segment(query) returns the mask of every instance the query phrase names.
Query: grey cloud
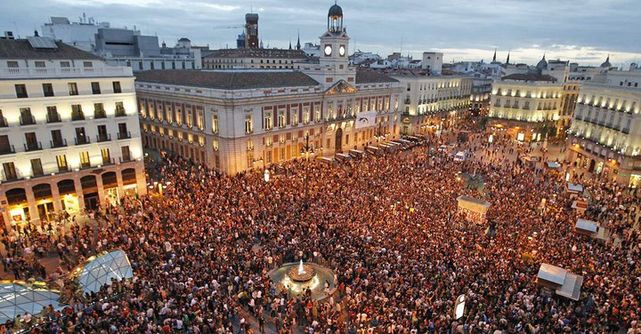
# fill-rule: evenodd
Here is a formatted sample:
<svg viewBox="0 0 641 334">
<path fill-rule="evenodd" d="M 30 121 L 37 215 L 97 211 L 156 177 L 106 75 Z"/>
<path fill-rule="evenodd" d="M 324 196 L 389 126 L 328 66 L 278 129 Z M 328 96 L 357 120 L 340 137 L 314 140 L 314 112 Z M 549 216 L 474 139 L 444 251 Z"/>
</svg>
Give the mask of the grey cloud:
<svg viewBox="0 0 641 334">
<path fill-rule="evenodd" d="M 625 54 L 628 61 L 641 51 L 641 30 L 633 28 L 641 12 L 636 0 L 388 0 L 340 0 L 345 14 L 345 23 L 352 40 L 352 48 L 368 49 L 383 55 L 400 50 L 402 39 L 404 52 L 413 52 L 417 57 L 421 50 L 438 49 L 460 50 L 457 54 L 469 55 L 470 60 L 487 59 L 495 47 L 505 53 L 509 50 L 532 49 L 531 45 L 540 45 L 532 54 L 523 55 L 520 61 L 533 62 L 546 50 L 566 55 L 571 50 L 567 46 L 589 48 L 595 55 L 590 62 L 596 62 L 601 53 Z M 22 35 L 30 34 L 51 16 L 67 16 L 74 19 L 84 12 L 100 20 L 109 21 L 115 26 L 137 26 L 143 33 L 155 34 L 170 44 L 184 35 L 199 44 L 208 44 L 213 47 L 235 46 L 235 37 L 242 29 L 221 29 L 220 26 L 242 26 L 245 11 L 249 11 L 251 6 L 260 13 L 260 35 L 271 46 L 286 47 L 289 40 L 295 42 L 298 29 L 302 40 L 315 42 L 325 27 L 327 10 L 334 1 L 302 0 L 219 0 L 187 0 L 149 4 L 152 0 L 145 0 L 133 6 L 122 0 L 4 0 L 0 2 L 0 30 L 15 30 Z M 584 52 L 575 60 L 591 57 Z M 488 50 L 470 53 L 465 50 Z"/>
</svg>

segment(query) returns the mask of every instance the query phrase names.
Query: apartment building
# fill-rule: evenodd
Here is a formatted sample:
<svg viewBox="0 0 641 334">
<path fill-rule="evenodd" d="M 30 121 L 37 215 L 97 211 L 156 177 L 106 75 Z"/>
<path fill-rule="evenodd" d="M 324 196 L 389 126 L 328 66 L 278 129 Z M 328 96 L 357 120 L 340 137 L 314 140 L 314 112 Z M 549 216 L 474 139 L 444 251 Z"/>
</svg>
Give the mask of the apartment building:
<svg viewBox="0 0 641 334">
<path fill-rule="evenodd" d="M 132 68 L 108 66 L 99 57 L 45 37 L 31 37 L 27 39 L 0 39 L 0 165 L 0 206 L 4 223 L 23 224 L 31 221 L 52 219 L 56 214 L 64 211 L 73 215 L 85 209 L 96 209 L 102 205 L 116 204 L 123 195 L 145 194 L 146 184 Z"/>
</svg>

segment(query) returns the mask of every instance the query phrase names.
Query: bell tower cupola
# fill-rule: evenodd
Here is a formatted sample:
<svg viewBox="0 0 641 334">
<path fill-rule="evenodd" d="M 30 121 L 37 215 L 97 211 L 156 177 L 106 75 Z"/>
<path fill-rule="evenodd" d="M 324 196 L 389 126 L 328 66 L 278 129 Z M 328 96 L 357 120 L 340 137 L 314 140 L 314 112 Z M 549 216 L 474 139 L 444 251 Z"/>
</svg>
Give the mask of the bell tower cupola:
<svg viewBox="0 0 641 334">
<path fill-rule="evenodd" d="M 330 8 L 328 13 L 327 30 L 333 33 L 338 33 L 343 32 L 343 12 L 341 7 L 336 3 Z"/>
</svg>

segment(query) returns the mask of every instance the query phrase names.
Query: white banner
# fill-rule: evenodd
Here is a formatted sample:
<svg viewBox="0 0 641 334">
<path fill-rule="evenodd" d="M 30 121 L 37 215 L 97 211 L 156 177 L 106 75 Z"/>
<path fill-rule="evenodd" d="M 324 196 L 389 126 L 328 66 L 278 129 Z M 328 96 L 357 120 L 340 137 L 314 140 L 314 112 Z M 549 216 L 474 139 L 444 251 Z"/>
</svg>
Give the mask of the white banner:
<svg viewBox="0 0 641 334">
<path fill-rule="evenodd" d="M 367 111 L 363 112 L 357 113 L 356 118 L 356 129 L 358 129 L 370 127 L 374 127 L 376 124 L 376 116 L 377 112 L 375 111 Z"/>
</svg>

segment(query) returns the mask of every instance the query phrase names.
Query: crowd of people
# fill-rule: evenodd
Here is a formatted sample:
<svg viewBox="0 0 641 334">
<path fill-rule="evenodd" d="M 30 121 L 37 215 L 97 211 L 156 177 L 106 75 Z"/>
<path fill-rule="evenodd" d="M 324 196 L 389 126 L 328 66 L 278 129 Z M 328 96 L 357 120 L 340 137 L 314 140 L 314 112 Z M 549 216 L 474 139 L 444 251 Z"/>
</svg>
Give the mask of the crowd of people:
<svg viewBox="0 0 641 334">
<path fill-rule="evenodd" d="M 120 249 L 127 253 L 134 269 L 134 278 L 105 286 L 98 294 L 70 297 L 69 306 L 60 311 L 46 309 L 44 325 L 32 328 L 32 333 L 364 333 L 608 333 L 622 330 L 641 334 L 641 250 L 635 224 L 638 199 L 625 189 L 597 181 L 584 183 L 592 205 L 585 215 L 614 231 L 611 241 L 601 242 L 573 231 L 577 217 L 561 176 L 523 163 L 518 157 L 533 151 L 514 146 L 510 140 L 499 136 L 490 144 L 485 135 L 472 133 L 455 149 L 469 152 L 470 159 L 457 163 L 448 152 L 436 151 L 444 138 L 431 137 L 423 145 L 392 153 L 376 154 L 332 164 L 311 160 L 285 163 L 266 182 L 259 171 L 229 177 L 171 156 L 151 168 L 150 175 L 166 186 L 162 194 L 153 193 L 139 199 L 124 199 L 121 206 L 109 208 L 96 234 L 82 227 L 73 235 L 55 241 L 81 260 L 88 253 Z M 338 289 L 328 298 L 317 302 L 307 295 L 290 296 L 271 281 L 267 273 L 281 264 L 301 260 L 322 263 L 334 271 Z M 541 263 L 549 263 L 585 277 L 579 302 L 547 293 L 534 282 Z M 487 235 L 487 224 L 470 223 L 458 212 L 456 198 L 464 194 L 489 200 L 488 218 L 496 232 Z M 459 173 L 483 175 L 483 189 L 468 187 Z M 466 295 L 464 316 L 457 319 L 453 311 L 457 296 Z M 307 176 L 310 196 L 303 196 Z"/>
</svg>

